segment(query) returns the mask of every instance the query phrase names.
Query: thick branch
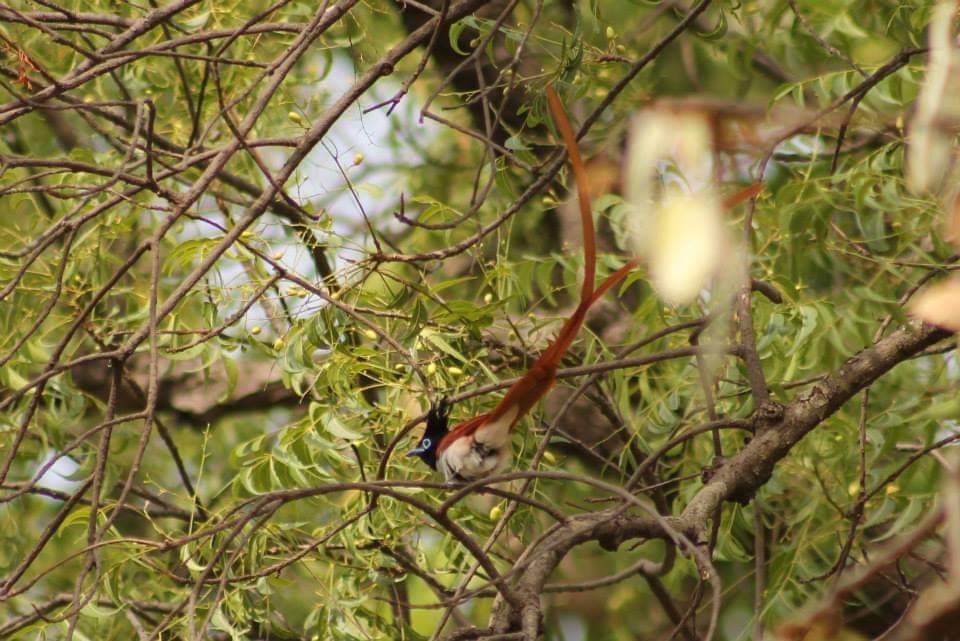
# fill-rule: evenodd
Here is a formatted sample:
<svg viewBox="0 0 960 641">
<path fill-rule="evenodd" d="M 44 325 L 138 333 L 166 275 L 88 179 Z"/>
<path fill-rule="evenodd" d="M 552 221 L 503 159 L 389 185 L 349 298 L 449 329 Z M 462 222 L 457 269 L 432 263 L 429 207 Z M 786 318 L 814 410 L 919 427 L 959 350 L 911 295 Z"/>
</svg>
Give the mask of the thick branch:
<svg viewBox="0 0 960 641">
<path fill-rule="evenodd" d="M 849 358 L 843 366 L 784 408 L 780 417 L 761 421 L 756 437 L 742 450 L 716 470 L 709 482 L 689 503 L 682 514 L 682 519 L 689 524 L 703 524 L 716 507 L 726 500 L 748 501 L 759 488 L 769 480 L 775 465 L 807 434 L 835 412 L 852 397 L 898 364 L 948 336 L 947 331 L 915 321 L 900 328 L 870 347 Z"/>
</svg>

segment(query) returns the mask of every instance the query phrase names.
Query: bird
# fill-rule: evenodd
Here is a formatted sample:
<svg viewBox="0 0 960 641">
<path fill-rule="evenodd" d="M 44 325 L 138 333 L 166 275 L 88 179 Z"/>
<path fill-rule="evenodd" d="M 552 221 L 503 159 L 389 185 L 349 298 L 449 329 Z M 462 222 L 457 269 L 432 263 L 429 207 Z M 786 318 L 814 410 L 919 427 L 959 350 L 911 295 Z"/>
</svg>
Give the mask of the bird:
<svg viewBox="0 0 960 641">
<path fill-rule="evenodd" d="M 527 414 L 555 383 L 559 362 L 577 336 L 591 306 L 612 287 L 619 282 L 640 262 L 637 258 L 631 260 L 596 287 L 596 241 L 586 171 L 576 142 L 576 138 L 559 97 L 553 88 L 547 86 L 548 105 L 554 122 L 564 142 L 577 187 L 579 208 L 583 233 L 584 277 L 578 306 L 562 325 L 557 335 L 524 375 L 510 387 L 500 402 L 491 410 L 461 422 L 451 429 L 448 428 L 451 405 L 447 397 L 433 404 L 427 414 L 425 430 L 417 446 L 407 454 L 418 457 L 429 466 L 442 474 L 447 482 L 468 482 L 489 476 L 504 468 L 511 458 L 511 432 L 520 419 Z"/>
</svg>

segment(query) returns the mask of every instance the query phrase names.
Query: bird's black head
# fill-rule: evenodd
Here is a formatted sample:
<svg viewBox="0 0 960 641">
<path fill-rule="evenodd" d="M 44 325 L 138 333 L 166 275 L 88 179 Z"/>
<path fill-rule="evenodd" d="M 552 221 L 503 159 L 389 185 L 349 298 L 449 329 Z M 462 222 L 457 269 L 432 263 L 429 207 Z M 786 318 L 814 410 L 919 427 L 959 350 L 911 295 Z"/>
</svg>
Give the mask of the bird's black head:
<svg viewBox="0 0 960 641">
<path fill-rule="evenodd" d="M 416 448 L 409 452 L 407 456 L 417 456 L 432 468 L 436 470 L 437 456 L 437 448 L 441 440 L 448 432 L 448 422 L 450 407 L 448 399 L 444 397 L 436 404 L 432 406 L 427 415 L 426 422 L 426 428 L 422 437 Z"/>
</svg>

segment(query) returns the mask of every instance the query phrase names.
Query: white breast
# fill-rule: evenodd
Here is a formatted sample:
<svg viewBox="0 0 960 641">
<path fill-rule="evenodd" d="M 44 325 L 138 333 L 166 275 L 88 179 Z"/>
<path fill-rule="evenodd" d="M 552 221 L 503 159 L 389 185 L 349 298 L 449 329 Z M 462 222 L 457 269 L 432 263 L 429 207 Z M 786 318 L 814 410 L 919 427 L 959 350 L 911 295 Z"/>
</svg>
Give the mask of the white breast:
<svg viewBox="0 0 960 641">
<path fill-rule="evenodd" d="M 509 441 L 498 447 L 493 447 L 483 442 L 479 442 L 471 436 L 459 439 L 444 450 L 440 455 L 437 462 L 437 468 L 444 476 L 448 482 L 457 481 L 470 481 L 493 474 L 507 464 L 510 458 L 510 453 Z"/>
</svg>

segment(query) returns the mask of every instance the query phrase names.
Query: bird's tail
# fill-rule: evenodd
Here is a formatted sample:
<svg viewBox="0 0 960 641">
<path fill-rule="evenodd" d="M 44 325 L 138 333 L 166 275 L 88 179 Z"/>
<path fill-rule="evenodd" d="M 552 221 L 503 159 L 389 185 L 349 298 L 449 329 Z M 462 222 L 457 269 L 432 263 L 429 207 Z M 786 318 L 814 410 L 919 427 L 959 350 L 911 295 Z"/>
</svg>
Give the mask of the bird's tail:
<svg viewBox="0 0 960 641">
<path fill-rule="evenodd" d="M 523 377 L 512 386 L 498 405 L 489 415 L 489 421 L 495 421 L 517 410 L 511 417 L 510 427 L 534 405 L 554 385 L 557 367 L 579 332 L 590 308 L 601 296 L 622 279 L 640 262 L 635 258 L 608 277 L 597 288 L 596 283 L 596 245 L 595 232 L 590 203 L 590 195 L 586 169 L 579 151 L 575 135 L 558 96 L 552 87 L 547 87 L 548 102 L 554 123 L 563 140 L 570 160 L 577 189 L 578 202 L 583 234 L 584 260 L 584 278 L 578 306 L 562 326 L 557 336 Z"/>
</svg>

